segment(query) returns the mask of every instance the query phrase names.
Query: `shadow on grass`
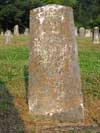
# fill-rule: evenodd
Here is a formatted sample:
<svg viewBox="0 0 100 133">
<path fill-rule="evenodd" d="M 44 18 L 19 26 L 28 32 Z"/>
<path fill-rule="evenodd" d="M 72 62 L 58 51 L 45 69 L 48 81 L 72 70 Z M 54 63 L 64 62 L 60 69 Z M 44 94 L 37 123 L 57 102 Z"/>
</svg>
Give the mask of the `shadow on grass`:
<svg viewBox="0 0 100 133">
<path fill-rule="evenodd" d="M 24 68 L 24 77 L 25 83 L 26 95 L 26 101 L 28 105 L 28 92 L 29 80 L 29 70 L 28 65 L 25 65 Z"/>
<path fill-rule="evenodd" d="M 24 133 L 24 124 L 20 117 L 18 112 L 16 108 L 13 103 L 13 96 L 10 95 L 12 94 L 10 94 L 6 85 L 3 81 L 0 80 L 0 133 L 9 133 L 7 132 L 11 133 L 18 132 Z"/>
</svg>

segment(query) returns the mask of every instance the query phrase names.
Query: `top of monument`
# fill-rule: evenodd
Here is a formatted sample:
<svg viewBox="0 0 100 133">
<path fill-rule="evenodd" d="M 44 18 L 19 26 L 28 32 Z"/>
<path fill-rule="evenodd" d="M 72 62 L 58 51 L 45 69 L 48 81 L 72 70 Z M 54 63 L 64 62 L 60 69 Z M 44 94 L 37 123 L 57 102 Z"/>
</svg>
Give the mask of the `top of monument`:
<svg viewBox="0 0 100 133">
<path fill-rule="evenodd" d="M 43 11 L 48 11 L 54 9 L 54 10 L 65 9 L 72 10 L 72 8 L 68 6 L 66 6 L 55 4 L 49 4 L 47 5 L 33 9 L 32 11 L 31 9 L 32 12 L 35 11 L 33 12 L 37 11 L 35 12 L 40 11 L 38 12 Z"/>
</svg>

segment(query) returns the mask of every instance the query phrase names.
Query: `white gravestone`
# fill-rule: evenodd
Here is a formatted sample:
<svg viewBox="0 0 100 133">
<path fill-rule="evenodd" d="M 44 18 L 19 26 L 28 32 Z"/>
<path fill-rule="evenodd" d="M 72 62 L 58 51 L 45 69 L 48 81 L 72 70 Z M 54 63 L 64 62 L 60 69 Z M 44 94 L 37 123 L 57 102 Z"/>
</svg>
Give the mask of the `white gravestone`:
<svg viewBox="0 0 100 133">
<path fill-rule="evenodd" d="M 99 27 L 94 27 L 93 38 L 93 44 L 99 44 L 100 43 L 99 36 Z"/>
</svg>

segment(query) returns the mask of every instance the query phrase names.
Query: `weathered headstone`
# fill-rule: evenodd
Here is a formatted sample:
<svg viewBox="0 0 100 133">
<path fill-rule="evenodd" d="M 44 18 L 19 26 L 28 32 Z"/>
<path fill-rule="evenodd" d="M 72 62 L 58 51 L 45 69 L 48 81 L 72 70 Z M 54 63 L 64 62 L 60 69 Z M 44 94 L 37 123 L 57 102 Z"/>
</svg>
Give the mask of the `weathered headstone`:
<svg viewBox="0 0 100 133">
<path fill-rule="evenodd" d="M 8 29 L 5 33 L 5 44 L 11 44 L 12 42 L 12 36 L 13 38 L 11 31 L 9 30 Z"/>
<path fill-rule="evenodd" d="M 85 37 L 92 37 L 92 34 L 91 29 L 86 29 L 85 32 Z"/>
<path fill-rule="evenodd" d="M 100 43 L 99 36 L 99 27 L 94 27 L 93 38 L 93 43 L 95 44 L 99 44 Z"/>
<path fill-rule="evenodd" d="M 80 27 L 79 30 L 79 36 L 81 37 L 85 37 L 85 28 L 84 27 Z"/>
<path fill-rule="evenodd" d="M 27 36 L 29 35 L 29 29 L 27 27 L 24 32 L 24 35 Z"/>
<path fill-rule="evenodd" d="M 16 25 L 14 27 L 14 35 L 19 36 L 19 27 L 20 26 Z"/>
<path fill-rule="evenodd" d="M 77 52 L 77 48 L 74 29 L 75 29 L 73 19 L 73 12 L 71 8 L 69 7 L 62 6 L 58 5 L 49 5 L 35 9 L 31 11 L 30 20 L 30 34 L 31 38 L 30 53 L 29 77 L 29 91 L 28 95 L 29 111 L 36 115 L 40 115 L 49 116 L 53 118 L 70 121 L 79 121 L 77 120 L 83 119 L 83 102 L 81 88 L 80 74 L 79 69 Z"/>
</svg>

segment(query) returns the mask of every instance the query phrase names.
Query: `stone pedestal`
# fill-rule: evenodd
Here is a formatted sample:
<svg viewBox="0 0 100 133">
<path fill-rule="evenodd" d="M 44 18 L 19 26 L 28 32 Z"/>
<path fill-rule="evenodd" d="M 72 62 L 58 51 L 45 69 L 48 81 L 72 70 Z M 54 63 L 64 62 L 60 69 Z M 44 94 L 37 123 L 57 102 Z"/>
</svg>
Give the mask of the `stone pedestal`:
<svg viewBox="0 0 100 133">
<path fill-rule="evenodd" d="M 30 32 L 31 40 L 30 49 L 29 72 L 29 91 L 28 95 L 29 111 L 36 115 L 50 116 L 51 117 L 57 119 L 71 121 L 77 121 L 83 119 L 83 102 L 81 88 L 80 74 L 78 62 L 77 48 L 75 36 L 75 30 L 73 18 L 73 12 L 71 8 L 58 5 L 48 5 L 43 7 L 42 7 L 32 10 L 30 16 Z"/>
</svg>

